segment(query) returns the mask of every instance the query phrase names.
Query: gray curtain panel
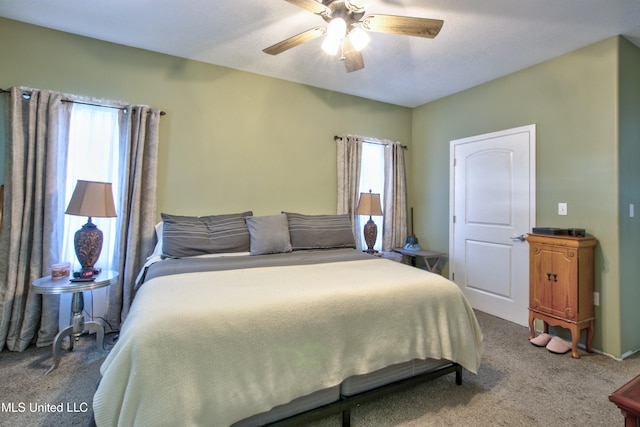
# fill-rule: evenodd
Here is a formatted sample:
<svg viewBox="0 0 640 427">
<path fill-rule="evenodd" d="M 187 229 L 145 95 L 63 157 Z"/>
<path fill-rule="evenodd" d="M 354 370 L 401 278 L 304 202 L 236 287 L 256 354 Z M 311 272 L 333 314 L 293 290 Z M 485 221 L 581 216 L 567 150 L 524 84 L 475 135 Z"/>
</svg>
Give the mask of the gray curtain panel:
<svg viewBox="0 0 640 427">
<path fill-rule="evenodd" d="M 407 233 L 407 212 L 404 149 L 400 143 L 389 142 L 385 148 L 384 171 L 385 169 L 384 187 L 383 232 L 382 251 L 390 251 L 395 247 L 402 247 L 406 241 Z"/>
<path fill-rule="evenodd" d="M 337 208 L 337 214 L 348 214 L 351 221 L 356 243 L 357 249 L 362 250 L 360 235 L 362 228 L 360 225 L 359 216 L 354 215 L 359 198 L 359 184 L 360 178 L 363 138 L 359 136 L 347 135 L 341 137 L 335 139 L 337 146 L 337 189 L 338 193 Z"/>
<path fill-rule="evenodd" d="M 12 88 L 9 96 L 5 170 L 4 216 L 0 238 L 0 350 L 23 351 L 35 340 L 37 346 L 51 345 L 58 329 L 59 295 L 39 295 L 30 291 L 30 285 L 34 280 L 50 274 L 50 265 L 60 261 L 62 246 L 64 206 L 65 195 L 60 193 L 64 187 L 68 133 L 70 118 L 70 104 L 62 102 L 61 94 L 53 92 Z"/>
<path fill-rule="evenodd" d="M 112 264 L 117 266 L 120 274 L 118 284 L 109 288 L 109 296 L 107 317 L 110 326 L 117 330 L 126 317 L 135 294 L 135 279 L 147 258 L 153 251 L 155 243 L 155 234 L 157 195 L 156 195 L 159 134 L 159 126 L 161 111 L 144 106 L 131 106 L 124 109 L 121 115 L 120 164 L 124 166 L 120 168 L 122 188 L 117 219 L 119 223 L 117 240 L 119 247 Z"/>
</svg>

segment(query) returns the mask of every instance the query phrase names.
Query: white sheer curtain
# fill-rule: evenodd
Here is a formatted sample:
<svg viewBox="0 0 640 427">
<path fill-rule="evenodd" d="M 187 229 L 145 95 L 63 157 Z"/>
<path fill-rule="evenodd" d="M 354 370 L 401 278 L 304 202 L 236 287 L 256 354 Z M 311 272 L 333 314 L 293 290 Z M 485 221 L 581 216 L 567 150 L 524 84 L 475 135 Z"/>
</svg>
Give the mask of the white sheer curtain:
<svg viewBox="0 0 640 427">
<path fill-rule="evenodd" d="M 361 168 L 359 187 L 359 193 L 371 191 L 371 192 L 380 194 L 381 207 L 385 213 L 384 193 L 385 151 L 385 145 L 375 142 L 371 142 L 364 140 L 362 145 Z M 378 233 L 374 249 L 378 251 L 382 251 L 383 221 L 384 216 L 372 216 L 371 218 L 377 226 Z M 358 235 L 363 248 L 367 247 L 362 228 L 369 218 L 366 216 L 359 216 L 359 231 Z"/>
<path fill-rule="evenodd" d="M 120 108 L 115 107 L 91 105 L 78 102 L 73 104 L 70 123 L 65 192 L 66 196 L 64 206 L 68 206 L 72 194 L 78 180 L 111 182 L 117 212 L 118 195 L 120 191 L 119 179 L 119 116 Z M 112 262 L 116 248 L 116 231 L 118 218 L 92 218 L 92 222 L 103 232 L 103 244 L 101 253 L 95 267 L 105 269 L 118 270 Z M 65 214 L 64 225 L 65 233 L 62 260 L 71 262 L 73 271 L 79 269 L 80 265 L 75 254 L 74 243 L 74 234 L 89 218 Z M 105 319 L 107 310 L 108 294 L 107 289 L 99 289 L 85 293 L 85 313 L 94 320 Z M 61 329 L 68 325 L 71 300 L 71 294 L 62 294 L 61 299 L 59 325 Z"/>
<path fill-rule="evenodd" d="M 119 112 L 117 108 L 104 107 L 75 103 L 72 108 L 69 138 L 69 147 L 67 167 L 66 194 L 64 206 L 68 206 L 72 194 L 78 180 L 111 182 L 114 195 L 119 194 L 118 169 L 119 151 Z M 113 218 L 92 218 L 92 222 L 103 232 L 104 240 L 101 254 L 96 267 L 107 269 L 114 269 L 110 264 L 115 248 L 115 231 L 117 224 L 117 220 Z M 87 222 L 87 218 L 65 214 L 65 233 L 63 253 L 63 259 L 67 260 L 72 263 L 73 271 L 80 268 L 75 252 L 73 240 L 74 233 Z M 116 204 L 118 199 L 114 197 Z"/>
</svg>

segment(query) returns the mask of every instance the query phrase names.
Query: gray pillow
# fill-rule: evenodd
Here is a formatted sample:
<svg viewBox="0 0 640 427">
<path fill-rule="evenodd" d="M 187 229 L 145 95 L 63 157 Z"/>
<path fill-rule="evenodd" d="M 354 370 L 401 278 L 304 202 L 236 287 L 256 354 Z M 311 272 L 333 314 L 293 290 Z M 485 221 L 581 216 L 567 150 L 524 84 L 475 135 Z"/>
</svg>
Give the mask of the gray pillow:
<svg viewBox="0 0 640 427">
<path fill-rule="evenodd" d="M 292 249 L 290 241 L 287 217 L 284 213 L 279 215 L 247 217 L 246 222 L 250 236 L 250 251 L 251 255 L 258 255 L 291 252 Z"/>
<path fill-rule="evenodd" d="M 250 242 L 245 217 L 252 215 L 251 211 L 241 213 L 217 215 L 200 217 L 171 215 L 163 213 L 161 215 L 163 222 L 163 256 L 173 258 L 179 258 L 207 254 L 220 253 L 243 252 L 249 251 Z"/>
<path fill-rule="evenodd" d="M 356 246 L 350 220 L 348 214 L 334 215 L 306 215 L 295 213 L 286 213 L 288 220 L 290 237 L 293 250 L 316 249 L 345 248 L 355 248 Z"/>
</svg>

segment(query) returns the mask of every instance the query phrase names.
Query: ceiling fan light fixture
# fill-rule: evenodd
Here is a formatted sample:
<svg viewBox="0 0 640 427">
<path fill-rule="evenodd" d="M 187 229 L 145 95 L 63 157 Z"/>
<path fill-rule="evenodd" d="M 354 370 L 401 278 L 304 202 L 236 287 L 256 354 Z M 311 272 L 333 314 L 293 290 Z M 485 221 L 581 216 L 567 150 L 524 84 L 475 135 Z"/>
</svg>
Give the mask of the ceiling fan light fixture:
<svg viewBox="0 0 640 427">
<path fill-rule="evenodd" d="M 366 47 L 370 40 L 370 37 L 365 31 L 358 27 L 355 27 L 350 31 L 348 36 L 353 46 L 356 51 L 360 51 Z"/>
<path fill-rule="evenodd" d="M 346 22 L 341 18 L 336 18 L 331 21 L 327 27 L 327 35 L 322 45 L 322 49 L 326 52 L 331 55 L 336 55 L 341 45 L 341 42 L 344 37 L 346 33 Z"/>
<path fill-rule="evenodd" d="M 322 48 L 327 54 L 332 55 L 336 55 L 341 45 L 342 38 L 334 38 L 327 35 L 321 46 Z"/>
<path fill-rule="evenodd" d="M 322 44 L 322 49 L 333 57 L 341 50 L 341 60 L 344 64 L 346 71 L 350 73 L 364 68 L 363 56 L 361 52 L 368 44 L 370 40 L 369 32 L 384 33 L 426 38 L 433 38 L 437 36 L 444 24 L 444 20 L 405 16 L 400 16 L 381 14 L 366 14 L 365 3 L 369 0 L 284 0 L 287 2 L 320 16 L 328 24 L 324 27 L 315 27 L 281 41 L 262 50 L 267 54 L 276 55 L 309 41 L 322 36 L 326 36 Z"/>
<path fill-rule="evenodd" d="M 346 21 L 341 18 L 333 18 L 327 27 L 327 36 L 329 37 L 341 39 L 345 36 L 347 28 Z"/>
</svg>

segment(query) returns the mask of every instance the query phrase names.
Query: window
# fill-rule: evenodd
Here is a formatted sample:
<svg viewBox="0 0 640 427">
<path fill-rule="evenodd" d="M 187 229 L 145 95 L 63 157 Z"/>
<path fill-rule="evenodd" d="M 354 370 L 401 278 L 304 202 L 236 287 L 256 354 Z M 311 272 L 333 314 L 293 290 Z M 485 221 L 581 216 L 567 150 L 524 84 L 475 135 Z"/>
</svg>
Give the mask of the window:
<svg viewBox="0 0 640 427">
<path fill-rule="evenodd" d="M 378 143 L 364 140 L 362 146 L 361 171 L 359 186 L 359 193 L 372 191 L 374 193 L 379 193 L 382 206 L 384 207 L 384 153 L 385 145 Z M 378 231 L 376 243 L 374 249 L 380 251 L 382 250 L 382 240 L 383 220 L 383 216 L 372 216 L 372 219 L 376 224 Z M 364 223 L 369 220 L 363 216 L 359 218 L 361 226 L 357 229 L 362 230 Z M 363 248 L 367 248 L 363 233 L 360 231 L 360 240 Z"/>
<path fill-rule="evenodd" d="M 119 110 L 115 108 L 74 103 L 72 108 L 69 135 L 66 177 L 66 192 L 65 209 L 68 204 L 78 179 L 94 181 L 111 182 L 117 211 L 119 188 L 118 178 L 119 154 Z M 114 257 L 116 246 L 115 240 L 117 223 L 114 218 L 92 218 L 92 222 L 103 232 L 103 246 L 96 268 L 109 268 Z M 71 262 L 73 271 L 79 269 L 80 265 L 75 254 L 74 243 L 74 233 L 88 221 L 86 217 L 65 215 L 64 234 L 63 259 Z M 89 311 L 90 318 L 103 317 L 106 312 L 107 288 L 102 288 L 85 294 L 92 300 L 85 302 L 85 310 Z M 69 309 L 65 308 L 66 301 L 61 300 L 60 321 L 61 329 L 67 326 Z"/>
</svg>

